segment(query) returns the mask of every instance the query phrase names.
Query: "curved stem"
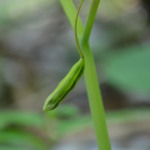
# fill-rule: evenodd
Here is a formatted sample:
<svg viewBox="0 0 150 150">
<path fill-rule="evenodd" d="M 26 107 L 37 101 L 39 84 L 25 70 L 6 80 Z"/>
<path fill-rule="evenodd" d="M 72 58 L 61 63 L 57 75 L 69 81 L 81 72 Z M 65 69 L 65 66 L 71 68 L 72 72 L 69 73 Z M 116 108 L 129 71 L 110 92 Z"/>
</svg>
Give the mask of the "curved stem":
<svg viewBox="0 0 150 150">
<path fill-rule="evenodd" d="M 84 1 L 85 0 L 82 0 L 78 9 L 75 21 L 75 31 L 74 29 L 75 35 L 75 39 L 78 50 L 81 57 L 82 58 L 84 58 L 84 56 L 81 50 L 78 39 L 77 32 L 77 23 L 80 10 L 82 5 Z"/>
<path fill-rule="evenodd" d="M 62 6 L 66 14 L 71 25 L 74 31 L 75 29 L 75 21 L 74 23 L 76 16 L 77 12 L 75 7 L 72 1 L 73 0 L 60 0 Z M 82 36 L 84 31 L 84 27 L 81 20 L 79 16 L 78 17 L 77 32 L 79 40 L 80 40 Z"/>
<path fill-rule="evenodd" d="M 111 150 L 111 148 L 106 125 L 105 116 L 102 99 L 99 87 L 96 71 L 94 61 L 89 45 L 88 40 L 89 42 L 89 38 L 92 28 L 95 18 L 97 10 L 100 0 L 92 0 L 91 6 L 88 17 L 86 22 L 85 31 L 83 25 L 80 19 L 79 20 L 77 27 L 78 25 L 78 33 L 79 41 L 83 33 L 83 36 L 81 42 L 81 48 L 82 48 L 85 59 L 85 71 L 84 76 L 85 74 L 86 88 L 87 88 L 90 105 L 93 121 L 94 123 L 97 140 L 99 150 Z M 74 29 L 75 28 L 73 24 L 74 22 L 76 13 L 75 8 L 71 0 L 60 0 L 64 9 L 73 28 Z M 84 34 L 83 32 L 84 30 Z"/>
</svg>

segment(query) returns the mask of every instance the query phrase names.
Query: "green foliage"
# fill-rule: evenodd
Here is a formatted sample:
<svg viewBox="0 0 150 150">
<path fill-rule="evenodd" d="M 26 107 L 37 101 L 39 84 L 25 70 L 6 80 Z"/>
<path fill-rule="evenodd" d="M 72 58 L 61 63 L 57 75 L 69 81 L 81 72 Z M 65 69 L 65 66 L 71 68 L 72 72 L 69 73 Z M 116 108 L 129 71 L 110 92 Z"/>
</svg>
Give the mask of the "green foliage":
<svg viewBox="0 0 150 150">
<path fill-rule="evenodd" d="M 144 47 L 134 46 L 128 48 L 120 49 L 120 51 L 115 53 L 112 53 L 107 59 L 104 65 L 105 71 L 105 75 L 107 78 L 109 83 L 110 83 L 116 87 L 123 90 L 124 91 L 140 93 L 145 93 L 149 94 L 150 90 L 150 81 L 149 83 L 150 77 L 150 54 L 148 51 L 150 47 L 149 45 L 148 45 Z"/>
<path fill-rule="evenodd" d="M 38 149 L 41 149 L 45 147 L 44 145 L 44 141 L 32 133 L 30 133 L 25 130 L 23 130 L 18 128 L 12 127 L 10 127 L 2 131 L 1 132 L 0 139 L 0 143 L 6 144 L 19 146 L 22 147 L 34 147 Z"/>
<path fill-rule="evenodd" d="M 80 131 L 85 129 L 86 128 L 93 128 L 93 124 L 92 119 L 90 115 L 82 115 L 77 107 L 73 105 L 66 104 L 64 105 L 60 105 L 59 109 L 56 109 L 52 111 L 45 113 L 44 118 L 40 114 L 28 112 L 14 111 L 4 111 L 0 113 L 0 126 L 1 124 L 0 133 L 0 149 L 5 150 L 48 150 L 63 137 L 67 134 L 76 132 L 80 132 Z M 137 121 L 141 120 L 147 120 L 149 117 L 149 113 L 150 113 L 149 109 L 143 108 L 141 109 L 132 109 L 113 111 L 106 113 L 106 118 L 108 123 L 113 124 L 114 124 Z M 48 134 L 43 137 L 42 138 L 41 134 L 44 134 L 44 130 L 45 130 L 45 134 Z"/>
<path fill-rule="evenodd" d="M 16 125 L 32 126 L 41 127 L 42 123 L 42 119 L 38 114 L 34 113 L 24 112 L 19 111 L 15 111 L 11 110 L 13 111 L 1 111 L 0 114 L 0 128 L 1 130 L 8 126 L 14 124 L 14 125 L 18 124 Z"/>
<path fill-rule="evenodd" d="M 59 104 L 70 92 L 75 86 L 77 83 L 79 79 L 80 79 L 84 72 L 85 67 L 85 63 L 84 56 L 81 50 L 78 39 L 77 32 L 77 25 L 79 13 L 82 5 L 84 1 L 85 0 L 82 0 L 78 9 L 75 21 L 75 32 L 74 30 L 75 35 L 75 39 L 79 54 L 80 54 L 80 58 L 78 62 L 75 64 L 73 66 L 66 76 L 64 78 L 59 84 L 53 92 L 53 94 L 52 92 L 48 98 L 47 98 L 43 108 L 43 111 L 49 111 L 55 109 Z"/>
<path fill-rule="evenodd" d="M 46 150 L 49 146 L 49 144 L 40 137 L 41 136 L 34 131 L 42 131 L 42 118 L 39 114 L 26 112 L 16 111 L 1 111 L 0 114 L 0 147 L 2 147 L 4 149 L 18 149 L 22 150 L 27 149 Z"/>
<path fill-rule="evenodd" d="M 48 135 L 51 136 L 54 140 L 58 140 L 61 137 L 67 134 L 68 133 L 78 130 L 88 125 L 89 121 L 90 121 L 91 124 L 91 117 L 89 115 L 85 116 L 80 115 L 78 108 L 73 105 L 68 105 L 68 104 L 66 105 L 60 105 L 59 108 L 52 111 L 47 112 L 45 116 L 45 128 L 46 128 L 48 132 L 49 130 Z"/>
<path fill-rule="evenodd" d="M 91 112 L 94 124 L 98 146 L 99 150 L 100 149 L 110 150 L 111 148 L 109 139 L 107 129 L 104 112 L 103 106 L 102 99 L 98 83 L 94 60 L 90 49 L 89 43 L 89 39 L 93 25 L 97 11 L 99 4 L 100 0 L 92 0 L 89 12 L 85 26 L 85 28 L 84 28 L 82 23 L 79 18 L 79 21 L 78 28 L 77 32 L 80 37 L 81 47 L 82 50 L 84 55 L 85 61 L 85 71 L 84 76 L 85 74 L 85 79 L 88 96 L 90 103 Z M 75 31 L 74 25 L 74 22 L 76 14 L 76 12 L 73 4 L 71 0 L 61 0 L 61 3 L 72 26 Z"/>
<path fill-rule="evenodd" d="M 27 148 L 17 147 L 13 146 L 15 147 L 9 146 L 0 146 L 0 149 L 5 150 L 35 150 L 32 148 L 33 149 Z"/>
<path fill-rule="evenodd" d="M 121 124 L 125 123 L 138 121 L 149 120 L 149 118 L 150 110 L 147 108 L 141 108 L 135 109 L 137 108 L 133 109 L 134 108 L 130 109 L 127 109 L 112 111 L 106 113 L 107 122 L 112 124 L 112 123 L 114 124 L 123 123 Z"/>
<path fill-rule="evenodd" d="M 78 108 L 72 105 L 61 105 L 59 108 L 49 112 L 45 114 L 44 119 L 43 116 L 37 113 L 31 112 L 25 112 L 13 110 L 11 111 L 1 111 L 0 114 L 0 149 L 9 150 L 17 149 L 24 150 L 28 149 L 29 150 L 47 150 L 55 144 L 62 137 L 68 133 L 74 131 L 81 129 L 88 125 L 89 120 L 91 124 L 91 117 L 87 116 L 81 116 Z"/>
</svg>

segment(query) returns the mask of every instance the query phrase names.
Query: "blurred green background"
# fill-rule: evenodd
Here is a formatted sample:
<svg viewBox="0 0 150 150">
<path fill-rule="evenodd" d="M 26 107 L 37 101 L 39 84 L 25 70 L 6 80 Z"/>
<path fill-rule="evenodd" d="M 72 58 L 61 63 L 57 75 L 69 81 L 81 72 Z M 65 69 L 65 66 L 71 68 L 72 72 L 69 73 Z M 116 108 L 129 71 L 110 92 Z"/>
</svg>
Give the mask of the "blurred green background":
<svg viewBox="0 0 150 150">
<path fill-rule="evenodd" d="M 59 82 L 66 74 L 74 63 L 80 58 L 75 44 L 74 33 L 64 12 L 58 0 L 0 0 L 0 149 L 5 150 L 96 150 L 96 142 L 84 80 L 83 76 L 75 88 L 60 105 L 57 109 L 48 113 L 44 113 L 42 109 L 46 98 L 55 88 Z M 112 146 L 112 150 L 150 150 L 150 120 L 149 116 L 150 112 L 150 34 L 150 0 L 101 0 L 91 35 L 90 39 L 90 43 L 95 62 L 104 105 L 106 112 L 106 117 L 110 139 Z M 85 0 L 80 14 L 84 24 L 85 24 L 91 0 Z M 74 0 L 75 6 L 78 7 L 80 0 Z"/>
</svg>

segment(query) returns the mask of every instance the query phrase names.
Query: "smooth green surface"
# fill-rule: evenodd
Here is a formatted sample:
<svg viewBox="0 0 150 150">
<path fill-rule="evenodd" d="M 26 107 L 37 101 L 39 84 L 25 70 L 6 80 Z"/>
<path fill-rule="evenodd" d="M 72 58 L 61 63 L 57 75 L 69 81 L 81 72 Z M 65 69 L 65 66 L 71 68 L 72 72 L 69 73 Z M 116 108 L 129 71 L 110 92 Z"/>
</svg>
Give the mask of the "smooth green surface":
<svg viewBox="0 0 150 150">
<path fill-rule="evenodd" d="M 62 6 L 67 16 L 69 21 L 70 21 L 71 27 L 72 25 L 73 30 L 75 30 L 75 20 L 77 12 L 75 7 L 72 1 L 70 0 L 60 0 Z M 77 30 L 78 28 L 77 32 L 79 39 L 80 39 L 83 33 L 84 29 L 84 27 L 80 18 L 79 16 L 78 18 L 78 23 Z"/>
<path fill-rule="evenodd" d="M 70 91 L 74 88 L 78 81 L 80 79 L 84 72 L 85 65 L 84 56 L 81 50 L 78 39 L 77 32 L 77 26 L 79 13 L 84 0 L 82 0 L 82 1 L 79 7 L 75 20 L 75 27 L 74 31 L 75 35 L 75 39 L 78 50 L 79 53 L 81 58 L 80 59 L 71 69 L 61 82 L 58 85 L 54 91 L 48 97 L 45 102 L 43 109 L 43 111 L 49 111 L 55 109 L 64 98 L 68 95 Z"/>
<path fill-rule="evenodd" d="M 99 84 L 96 71 L 94 60 L 89 46 L 89 39 L 94 22 L 96 14 L 99 4 L 100 0 L 92 0 L 89 12 L 86 23 L 85 28 L 81 42 L 82 47 L 85 58 L 85 78 L 86 86 L 88 94 L 89 102 L 90 102 L 90 106 L 93 122 L 94 120 L 94 125 L 97 141 L 99 150 L 111 150 L 110 142 L 109 140 L 105 116 L 102 99 L 99 87 Z"/>
<path fill-rule="evenodd" d="M 54 91 L 50 94 L 46 100 L 43 108 L 43 111 L 49 111 L 55 109 L 59 104 L 68 94 L 75 86 L 83 74 L 84 73 L 85 63 L 83 58 L 79 58 L 81 59 L 75 64 L 73 66 L 66 76 L 64 78 L 58 85 Z"/>
<path fill-rule="evenodd" d="M 94 121 L 94 126 L 97 139 L 97 143 L 98 143 L 99 150 L 101 150 L 105 149 L 106 150 L 111 150 L 109 140 L 106 123 L 105 119 L 105 115 L 103 106 L 102 99 L 99 88 L 99 85 L 96 72 L 95 71 L 95 67 L 94 62 L 90 49 L 88 45 L 84 45 L 83 48 L 83 50 L 85 58 L 85 76 L 86 86 L 87 88 L 90 105 L 91 112 L 93 121 Z"/>
<path fill-rule="evenodd" d="M 75 22 L 75 27 L 74 31 L 76 44 L 78 51 L 80 55 L 80 57 L 84 59 L 84 56 L 80 47 L 78 37 L 77 31 L 78 21 L 79 12 L 80 12 L 82 5 L 84 1 L 85 0 L 82 0 L 80 4 L 76 15 Z"/>
<path fill-rule="evenodd" d="M 85 26 L 85 28 L 82 39 L 82 43 L 86 43 L 90 40 L 89 39 L 92 29 L 95 19 L 96 14 L 100 1 L 101 0 L 92 0 L 89 12 Z"/>
<path fill-rule="evenodd" d="M 83 31 L 84 28 L 83 27 L 82 22 L 79 22 L 78 32 L 78 36 L 81 36 L 83 32 L 83 39 L 82 36 L 80 40 L 81 44 L 81 49 L 83 52 L 85 59 L 85 79 L 88 95 L 90 103 L 91 112 L 96 134 L 97 141 L 99 150 L 109 150 L 111 149 L 107 129 L 104 112 L 102 100 L 100 91 L 96 72 L 95 67 L 94 61 L 89 45 L 88 40 L 89 42 L 89 38 L 92 28 L 95 18 L 97 10 L 100 0 L 92 0 L 91 5 L 91 6 L 87 20 L 84 32 Z M 76 12 L 73 3 L 70 1 L 72 0 L 61 0 L 61 3 L 71 24 L 74 30 L 73 22 L 74 24 L 75 16 Z"/>
<path fill-rule="evenodd" d="M 108 82 L 113 85 L 119 89 L 120 89 L 127 92 L 144 93 L 150 94 L 150 51 L 149 53 L 150 46 L 148 46 L 144 48 L 136 46 L 134 46 L 121 50 L 120 51 L 120 52 L 113 53 L 106 61 L 103 68 L 105 68 L 104 70 L 104 74 L 107 79 Z"/>
</svg>

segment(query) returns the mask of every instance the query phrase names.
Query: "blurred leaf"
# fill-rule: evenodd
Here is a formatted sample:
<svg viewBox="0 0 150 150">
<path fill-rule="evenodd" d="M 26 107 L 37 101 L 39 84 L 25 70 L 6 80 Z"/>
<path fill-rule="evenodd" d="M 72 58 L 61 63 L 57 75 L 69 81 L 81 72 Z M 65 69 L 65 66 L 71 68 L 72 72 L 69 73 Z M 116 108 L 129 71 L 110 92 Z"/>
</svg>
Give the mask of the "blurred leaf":
<svg viewBox="0 0 150 150">
<path fill-rule="evenodd" d="M 69 132 L 75 132 L 75 131 L 86 127 L 90 123 L 91 125 L 91 119 L 90 115 L 82 116 L 80 114 L 78 108 L 74 105 L 70 105 L 67 104 L 59 106 L 59 108 L 48 112 L 46 114 L 45 123 L 48 133 L 50 137 L 56 140 L 63 136 Z"/>
<path fill-rule="evenodd" d="M 131 108 L 129 109 L 118 110 L 106 112 L 106 119 L 108 124 L 111 123 L 115 124 L 122 123 L 120 124 L 125 123 L 139 121 L 149 120 L 150 109 L 148 108 L 134 108 L 136 109 Z M 80 130 L 84 130 L 85 128 L 92 127 L 93 129 L 93 122 L 91 117 L 90 114 L 88 115 L 81 116 L 78 118 L 73 120 L 63 121 L 60 122 L 58 128 L 57 127 L 58 132 L 62 135 L 72 132 L 76 132 Z"/>
<path fill-rule="evenodd" d="M 104 65 L 105 71 L 104 69 L 104 74 L 108 80 L 109 83 L 122 90 L 130 92 L 138 92 L 149 93 L 150 91 L 150 51 L 149 53 L 150 46 L 145 47 L 143 48 L 136 46 L 132 47 L 131 47 L 121 50 L 119 51 L 121 52 L 116 52 L 110 56 L 108 56 L 107 63 L 106 61 Z"/>
<path fill-rule="evenodd" d="M 36 150 L 32 148 L 33 149 L 27 148 L 18 147 L 12 146 L 0 146 L 0 149 L 3 150 Z"/>
<path fill-rule="evenodd" d="M 127 109 L 121 110 L 111 111 L 106 113 L 106 118 L 108 123 L 121 123 L 132 122 L 136 121 L 149 120 L 150 109 L 146 108 L 139 108 L 133 109 L 133 108 L 131 109 Z"/>
<path fill-rule="evenodd" d="M 63 116 L 72 117 L 73 118 L 78 116 L 79 114 L 79 110 L 75 105 L 71 105 L 67 104 L 68 105 L 63 105 L 59 108 L 57 112 L 58 116 Z"/>
<path fill-rule="evenodd" d="M 42 149 L 44 149 L 46 145 L 43 140 L 35 135 L 32 134 L 32 133 L 25 131 L 13 128 L 9 129 L 1 131 L 0 136 L 0 143 L 3 143 L 8 145 L 9 144 L 10 144 L 22 147 L 22 146 L 25 147 L 34 147 Z"/>
<path fill-rule="evenodd" d="M 0 114 L 0 129 L 5 128 L 6 126 L 14 124 L 28 126 L 33 126 L 40 127 L 42 124 L 42 117 L 40 115 L 33 113 L 26 112 L 16 111 L 1 111 Z"/>
<path fill-rule="evenodd" d="M 63 121 L 59 122 L 58 129 L 58 131 L 61 136 L 68 133 L 72 132 L 76 132 L 76 130 L 81 130 L 87 127 L 92 124 L 93 124 L 92 120 L 90 115 L 84 115 L 86 116 L 81 116 L 75 119 L 70 120 L 66 121 Z"/>
<path fill-rule="evenodd" d="M 62 118 L 68 118 L 66 119 L 70 118 L 74 118 L 78 116 L 79 114 L 79 109 L 74 105 L 67 104 L 63 105 L 60 105 L 59 108 L 52 111 L 47 112 L 47 115 L 51 118 L 56 118 L 54 117 L 59 118 L 59 117 Z"/>
</svg>

